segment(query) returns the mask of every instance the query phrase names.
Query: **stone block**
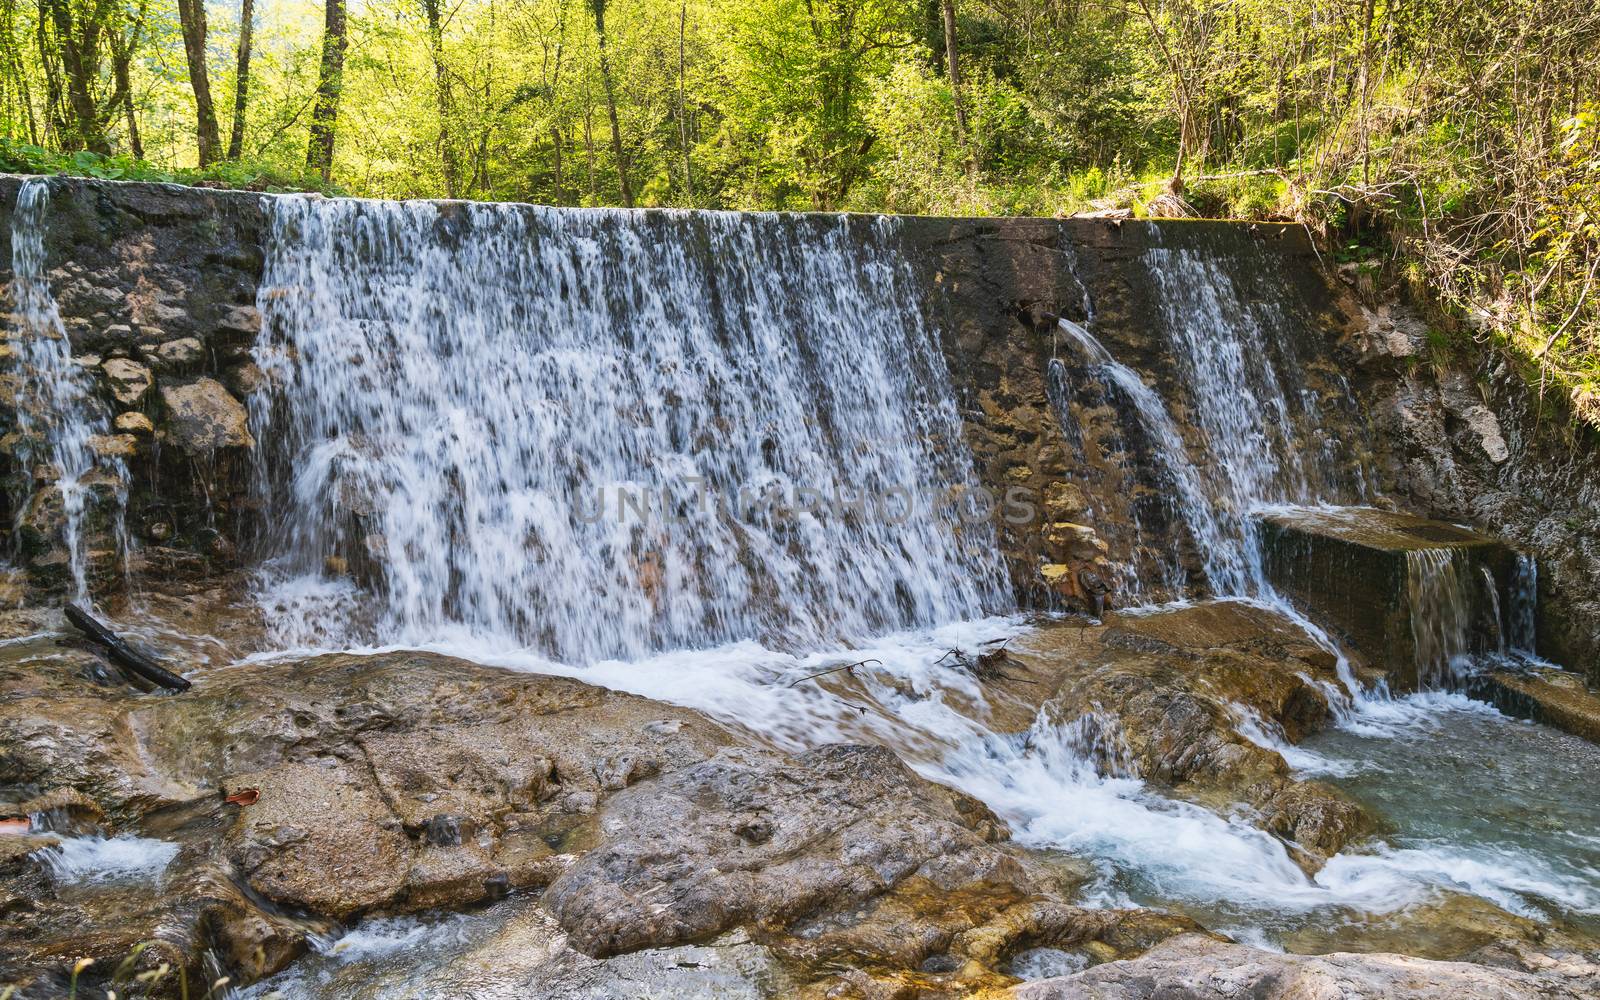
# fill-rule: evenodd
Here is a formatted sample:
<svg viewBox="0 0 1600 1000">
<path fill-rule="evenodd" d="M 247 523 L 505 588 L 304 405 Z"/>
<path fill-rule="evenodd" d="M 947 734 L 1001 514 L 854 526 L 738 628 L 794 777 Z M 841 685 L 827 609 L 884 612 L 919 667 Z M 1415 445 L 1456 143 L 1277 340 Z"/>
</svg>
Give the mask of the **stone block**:
<svg viewBox="0 0 1600 1000">
<path fill-rule="evenodd" d="M 1450 661 L 1456 655 L 1499 648 L 1505 642 L 1518 570 L 1517 554 L 1499 541 L 1455 525 L 1372 508 L 1278 508 L 1260 515 L 1264 564 L 1269 581 L 1281 592 L 1389 676 L 1393 689 L 1448 686 L 1454 677 Z"/>
</svg>

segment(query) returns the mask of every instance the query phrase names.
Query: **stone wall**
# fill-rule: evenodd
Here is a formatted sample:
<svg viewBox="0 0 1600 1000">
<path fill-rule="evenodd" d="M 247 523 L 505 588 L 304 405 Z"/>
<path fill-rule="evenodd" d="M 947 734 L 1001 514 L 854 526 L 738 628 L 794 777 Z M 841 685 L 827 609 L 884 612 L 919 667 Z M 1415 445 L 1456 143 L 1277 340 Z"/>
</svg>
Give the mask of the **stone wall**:
<svg viewBox="0 0 1600 1000">
<path fill-rule="evenodd" d="M 52 181 L 45 242 L 49 280 L 74 356 L 109 411 L 112 432 L 93 441 L 96 451 L 121 457 L 126 467 L 124 528 L 134 543 L 129 566 L 117 558 L 115 502 L 105 489 L 92 494 L 86 523 L 90 578 L 100 588 L 120 586 L 123 572 L 198 575 L 232 566 L 249 529 L 248 503 L 251 439 L 244 400 L 259 375 L 249 357 L 260 323 L 254 301 L 262 264 L 260 195 L 162 185 L 101 183 L 59 179 Z M 10 581 L 13 598 L 20 582 L 50 589 L 66 580 L 66 561 L 57 544 L 62 508 L 48 467 L 24 468 L 17 458 L 16 415 L 18 376 L 12 367 L 13 347 L 7 343 L 0 392 L 0 466 L 8 555 L 26 577 Z M 0 175 L 0 300 L 10 312 L 12 212 L 23 179 Z M 4 335 L 14 337 L 17 326 L 8 314 Z"/>
<path fill-rule="evenodd" d="M 1016 590 L 1036 606 L 1087 603 L 1080 578 L 1089 573 L 1116 587 L 1111 565 L 1134 566 L 1146 580 L 1144 600 L 1179 596 L 1152 581 L 1158 565 L 1177 549 L 1191 581 L 1203 581 L 1192 540 L 1171 521 L 1171 483 L 1160 478 L 1156 444 L 1144 437 L 1139 420 L 1080 371 L 1064 414 L 1047 389 L 1050 360 L 1070 358 L 1056 321 L 1088 322 L 1109 352 L 1155 389 L 1174 419 L 1193 462 L 1204 464 L 1206 443 L 1192 418 L 1196 403 L 1173 357 L 1144 256 L 1152 247 L 1184 248 L 1225 259 L 1265 260 L 1274 271 L 1251 278 L 1283 283 L 1292 308 L 1277 338 L 1286 354 L 1277 363 L 1303 373 L 1309 391 L 1338 401 L 1349 432 L 1337 461 L 1355 479 L 1371 448 L 1343 383 L 1334 379 L 1345 318 L 1335 290 L 1322 279 L 1314 250 L 1301 227 L 1200 222 L 1162 224 L 1098 219 L 905 220 L 909 249 L 923 272 L 929 312 L 939 324 L 966 420 L 967 436 L 985 483 L 998 495 L 1015 486 L 1029 487 L 1041 507 L 1038 518 L 1022 525 L 998 524 Z"/>
<path fill-rule="evenodd" d="M 1095 336 L 1161 394 L 1197 460 L 1205 444 L 1193 432 L 1193 400 L 1169 353 L 1144 256 L 1151 247 L 1185 247 L 1249 264 L 1231 277 L 1245 294 L 1270 289 L 1290 303 L 1274 342 L 1333 419 L 1328 462 L 1366 480 L 1368 491 L 1399 507 L 1471 524 L 1538 555 L 1541 566 L 1541 651 L 1600 675 L 1600 445 L 1542 412 L 1521 381 L 1503 371 L 1442 370 L 1422 358 L 1425 329 L 1398 311 L 1368 312 L 1338 280 L 1330 280 L 1304 230 L 1294 226 L 1025 219 L 905 219 L 901 225 L 907 254 L 925 289 L 924 307 L 941 333 L 981 480 L 996 496 L 1023 486 L 1038 510 L 1021 524 L 995 517 L 1013 585 L 1030 606 L 1089 605 L 1096 591 L 1115 587 L 1111 567 L 1175 550 L 1192 566 L 1191 540 L 1164 521 L 1163 482 L 1151 480 L 1147 448 L 1107 404 L 1076 397 L 1064 422 L 1048 393 L 1049 362 L 1059 351 L 1057 319 L 1083 321 L 1092 302 Z M 263 195 L 59 178 L 52 180 L 47 245 L 51 283 L 77 357 L 115 417 L 114 432 L 98 445 L 122 454 L 128 467 L 126 529 L 136 543 L 134 572 L 206 574 L 241 564 L 257 526 L 250 502 L 253 447 L 245 400 L 260 376 L 249 356 L 261 320 L 254 305 L 262 267 Z M 0 438 L 6 552 L 15 566 L 12 583 L 60 587 L 63 555 L 49 543 L 60 506 L 49 504 L 48 470 L 22 468 L 13 455 L 15 439 Z M 0 177 L 0 292 L 10 285 L 12 212 L 21 178 Z M 89 544 L 102 587 L 121 585 L 104 520 Z M 15 430 L 15 371 L 0 375 L 0 435 Z"/>
</svg>

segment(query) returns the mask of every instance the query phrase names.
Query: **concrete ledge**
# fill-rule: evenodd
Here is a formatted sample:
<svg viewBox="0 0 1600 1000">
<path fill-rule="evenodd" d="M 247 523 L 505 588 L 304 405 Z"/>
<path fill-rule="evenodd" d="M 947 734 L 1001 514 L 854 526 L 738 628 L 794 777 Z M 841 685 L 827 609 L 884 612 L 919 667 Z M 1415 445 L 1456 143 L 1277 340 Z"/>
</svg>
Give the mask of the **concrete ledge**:
<svg viewBox="0 0 1600 1000">
<path fill-rule="evenodd" d="M 1466 615 L 1465 641 L 1469 649 L 1482 651 L 1499 647 L 1503 616 L 1499 609 L 1509 607 L 1516 569 L 1516 553 L 1498 541 L 1455 525 L 1373 508 L 1280 508 L 1260 515 L 1266 572 L 1272 583 L 1317 620 L 1337 633 L 1380 670 L 1386 671 L 1395 689 L 1415 689 L 1419 683 L 1418 626 L 1425 633 L 1430 623 L 1416 621 L 1412 580 L 1414 553 L 1436 553 L 1457 563 Z"/>
</svg>

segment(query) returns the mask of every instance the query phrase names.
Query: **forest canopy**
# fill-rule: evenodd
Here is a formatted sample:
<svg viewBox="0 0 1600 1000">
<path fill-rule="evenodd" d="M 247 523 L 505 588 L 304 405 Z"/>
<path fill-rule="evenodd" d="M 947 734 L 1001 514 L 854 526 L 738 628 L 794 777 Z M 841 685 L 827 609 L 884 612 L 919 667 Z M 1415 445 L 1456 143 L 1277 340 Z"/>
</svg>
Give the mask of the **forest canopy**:
<svg viewBox="0 0 1600 1000">
<path fill-rule="evenodd" d="M 1148 215 L 1186 212 L 1307 222 L 1372 282 L 1404 283 L 1437 305 L 1462 336 L 1499 344 L 1544 386 L 1557 386 L 1579 414 L 1600 426 L 1600 10 L 1593 0 L 532 0 L 0 0 L 0 168 L 398 197 L 457 197 L 561 204 L 1049 215 L 1123 206 Z"/>
</svg>

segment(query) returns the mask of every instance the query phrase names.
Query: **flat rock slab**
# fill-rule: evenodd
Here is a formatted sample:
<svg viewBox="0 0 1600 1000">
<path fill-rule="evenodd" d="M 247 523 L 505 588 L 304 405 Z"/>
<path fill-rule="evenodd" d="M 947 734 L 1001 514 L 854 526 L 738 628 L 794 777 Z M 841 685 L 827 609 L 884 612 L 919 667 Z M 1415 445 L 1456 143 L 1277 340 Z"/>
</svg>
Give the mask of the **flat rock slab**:
<svg viewBox="0 0 1600 1000">
<path fill-rule="evenodd" d="M 1418 650 L 1417 625 L 1426 633 L 1429 624 L 1414 621 L 1419 566 L 1430 560 L 1450 560 L 1459 579 L 1467 612 L 1469 645 L 1482 650 L 1498 645 L 1503 626 L 1499 608 L 1510 608 L 1517 564 L 1516 552 L 1494 539 L 1452 524 L 1374 508 L 1277 508 L 1260 515 L 1266 571 L 1273 584 L 1325 625 L 1332 628 L 1375 667 L 1388 673 L 1393 687 L 1414 690 L 1433 667 L 1426 650 Z"/>
<path fill-rule="evenodd" d="M 1526 671 L 1496 671 L 1477 680 L 1478 693 L 1486 696 L 1502 710 L 1515 716 L 1532 719 L 1600 744 L 1600 696 L 1589 689 L 1581 676 L 1557 669 L 1533 669 Z"/>
<path fill-rule="evenodd" d="M 1011 993 L 1016 1000 L 1379 1000 L 1455 1000 L 1496 997 L 1518 1000 L 1576 1000 L 1595 996 L 1600 989 L 1600 967 L 1576 956 L 1563 960 L 1546 956 L 1495 955 L 1504 966 L 1435 961 L 1392 954 L 1335 954 L 1308 956 L 1273 953 L 1197 935 L 1180 935 L 1160 944 L 1138 959 L 1107 963 L 1069 977 L 1043 980 L 1019 987 Z"/>
</svg>

